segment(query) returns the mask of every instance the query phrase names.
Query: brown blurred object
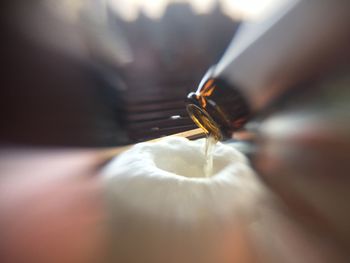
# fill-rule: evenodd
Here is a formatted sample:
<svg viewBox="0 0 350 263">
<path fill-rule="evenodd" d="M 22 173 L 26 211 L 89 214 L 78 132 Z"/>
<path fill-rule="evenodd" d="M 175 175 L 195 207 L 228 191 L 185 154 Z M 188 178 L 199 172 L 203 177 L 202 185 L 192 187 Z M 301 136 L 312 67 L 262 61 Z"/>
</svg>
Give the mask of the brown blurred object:
<svg viewBox="0 0 350 263">
<path fill-rule="evenodd" d="M 57 262 L 70 262 L 74 263 L 97 262 L 103 262 L 105 241 L 105 234 L 104 223 L 105 213 L 102 195 L 102 188 L 95 174 L 99 160 L 94 152 L 78 150 L 12 149 L 2 150 L 0 154 L 0 227 L 1 231 L 0 244 L 0 262 L 28 262 L 32 263 Z"/>
<path fill-rule="evenodd" d="M 127 143 L 127 138 L 122 129 L 123 123 L 123 102 L 118 94 L 118 90 L 106 73 L 101 70 L 102 65 L 111 70 L 115 67 L 105 62 L 101 63 L 103 51 L 92 47 L 97 40 L 84 31 L 77 23 L 56 13 L 59 9 L 59 5 L 50 8 L 50 1 L 16 1 L 2 1 L 0 24 L 2 40 L 0 44 L 1 64 L 0 115 L 1 119 L 0 134 L 0 144 L 19 144 L 64 146 L 106 146 Z"/>
<path fill-rule="evenodd" d="M 315 238 L 316 242 L 324 244 L 328 247 L 332 247 L 340 254 L 345 254 L 349 259 L 350 237 L 350 209 L 349 205 L 350 195 L 349 188 L 350 180 L 349 176 L 350 172 L 350 110 L 349 106 L 350 95 L 348 86 L 350 82 L 348 67 L 343 65 L 313 83 L 308 83 L 309 87 L 301 90 L 298 94 L 288 97 L 288 101 L 281 102 L 274 112 L 265 117 L 255 128 L 255 151 L 252 158 L 253 164 L 263 180 L 286 204 L 291 217 L 299 223 L 305 231 Z"/>
</svg>

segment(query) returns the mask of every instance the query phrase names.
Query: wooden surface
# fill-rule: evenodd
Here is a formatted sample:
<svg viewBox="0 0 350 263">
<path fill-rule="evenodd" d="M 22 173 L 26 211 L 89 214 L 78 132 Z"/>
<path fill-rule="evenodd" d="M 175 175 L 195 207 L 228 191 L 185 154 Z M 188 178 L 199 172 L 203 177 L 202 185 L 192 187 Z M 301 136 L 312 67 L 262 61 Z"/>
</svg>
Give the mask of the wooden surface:
<svg viewBox="0 0 350 263">
<path fill-rule="evenodd" d="M 134 145 L 128 145 L 126 146 L 109 148 L 105 148 L 97 151 L 97 155 L 101 161 L 102 164 L 121 153 L 127 150 Z M 155 142 L 167 137 L 178 136 L 187 138 L 191 140 L 192 140 L 205 137 L 205 135 L 202 129 L 200 128 L 199 128 L 187 131 L 178 133 L 160 138 L 154 139 L 149 141 Z"/>
</svg>

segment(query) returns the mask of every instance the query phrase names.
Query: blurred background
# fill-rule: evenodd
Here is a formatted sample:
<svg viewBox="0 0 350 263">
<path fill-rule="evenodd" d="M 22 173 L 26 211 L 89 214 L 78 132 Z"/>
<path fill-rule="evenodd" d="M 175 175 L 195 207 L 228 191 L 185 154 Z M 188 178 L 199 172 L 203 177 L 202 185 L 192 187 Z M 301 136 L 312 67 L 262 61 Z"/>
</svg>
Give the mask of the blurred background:
<svg viewBox="0 0 350 263">
<path fill-rule="evenodd" d="M 208 68 L 217 62 L 243 22 L 260 20 L 285 0 L 195 0 L 181 1 L 159 0 L 1 0 L 0 5 L 0 54 L 1 58 L 0 91 L 0 223 L 1 233 L 0 262 L 89 262 L 89 257 L 95 257 L 100 262 L 105 232 L 101 231 L 101 222 L 105 216 L 102 201 L 103 190 L 97 176 L 101 167 L 108 159 L 99 153 L 100 147 L 130 144 L 196 128 L 185 112 L 185 96 L 195 89 Z M 302 224 L 301 232 L 311 233 L 306 246 L 293 238 L 298 250 L 311 254 L 304 262 L 330 262 L 324 255 L 330 247 L 333 262 L 349 262 L 350 241 L 349 176 L 350 167 L 349 82 L 349 19 L 341 27 L 343 49 L 338 49 L 342 59 L 335 61 L 336 68 L 312 81 L 306 80 L 296 94 L 289 94 L 256 122 L 250 123 L 251 131 L 258 130 L 254 147 L 255 153 L 252 164 L 259 174 L 261 179 L 287 206 L 288 217 Z M 275 234 L 283 256 L 283 248 L 290 247 L 275 232 L 275 226 L 272 220 L 270 233 Z M 329 4 L 333 1 L 313 1 L 311 5 Z M 328 44 L 337 46 L 338 40 L 330 39 Z M 286 236 L 294 231 L 286 225 Z M 317 253 L 307 248 L 315 245 Z M 296 253 L 288 255 L 292 262 Z M 345 259 L 338 261 L 333 254 Z M 325 29 L 330 17 L 326 15 Z M 76 147 L 88 147 L 78 151 Z"/>
<path fill-rule="evenodd" d="M 195 89 L 207 69 L 220 58 L 235 32 L 240 21 L 227 15 L 223 11 L 221 2 L 204 1 L 196 7 L 203 5 L 207 9 L 201 12 L 188 1 L 179 2 L 163 1 L 141 5 L 142 1 L 125 3 L 121 2 L 121 7 L 114 0 L 113 4 L 122 16 L 114 15 L 112 19 L 115 24 L 123 32 L 133 60 L 120 68 L 119 73 L 127 88 L 125 92 L 127 129 L 132 141 L 140 141 L 154 138 L 195 128 L 194 124 L 187 115 L 184 100 L 189 92 Z M 130 7 L 130 14 L 119 9 L 124 7 L 127 11 Z M 136 9 L 139 12 L 134 15 L 131 11 Z M 134 19 L 130 21 L 125 19 Z"/>
<path fill-rule="evenodd" d="M 253 0 L 239 1 L 217 0 L 193 0 L 183 1 L 161 0 L 153 1 L 101 0 L 97 1 L 65 0 L 61 1 L 41 0 L 25 1 L 3 1 L 1 24 L 3 37 L 1 52 L 4 58 L 2 65 L 1 113 L 2 121 L 0 135 L 2 144 L 28 144 L 78 146 L 107 146 L 133 143 L 196 128 L 187 115 L 184 101 L 189 91 L 195 90 L 201 78 L 209 67 L 217 62 L 225 50 L 242 21 L 259 19 L 283 0 Z"/>
</svg>

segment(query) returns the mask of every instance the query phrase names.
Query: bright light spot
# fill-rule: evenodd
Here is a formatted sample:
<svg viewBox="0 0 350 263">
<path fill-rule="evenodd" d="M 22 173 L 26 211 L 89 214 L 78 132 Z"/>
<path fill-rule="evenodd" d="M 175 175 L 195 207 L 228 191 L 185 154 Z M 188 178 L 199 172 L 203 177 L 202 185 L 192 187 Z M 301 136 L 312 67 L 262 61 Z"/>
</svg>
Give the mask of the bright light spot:
<svg viewBox="0 0 350 263">
<path fill-rule="evenodd" d="M 139 4 L 142 2 L 138 0 L 108 0 L 109 3 L 111 7 L 120 17 L 128 21 L 131 21 L 137 19 L 138 14 Z"/>
<path fill-rule="evenodd" d="M 194 10 L 198 13 L 209 13 L 210 11 L 213 7 L 216 1 L 214 0 L 191 0 L 193 1 L 188 1 L 186 2 L 190 2 Z"/>
<path fill-rule="evenodd" d="M 141 10 L 147 15 L 152 18 L 158 19 L 163 15 L 167 5 L 170 3 L 190 3 L 195 13 L 209 13 L 215 4 L 216 0 L 147 0 L 149 1 L 141 0 L 107 0 L 116 12 L 124 19 L 129 21 L 136 19 Z M 277 4 L 287 0 L 217 0 L 222 6 L 222 11 L 233 18 L 254 19 L 258 19 L 270 11 Z"/>
<path fill-rule="evenodd" d="M 143 10 L 145 14 L 152 18 L 159 18 L 163 15 L 168 1 L 166 0 L 158 0 L 146 1 L 142 1 L 140 0 L 141 11 L 142 10 Z"/>
<path fill-rule="evenodd" d="M 174 115 L 169 118 L 175 120 L 177 119 L 181 119 L 181 116 L 179 115 Z"/>
<path fill-rule="evenodd" d="M 278 4 L 286 0 L 221 0 L 223 12 L 231 16 L 235 16 L 239 18 L 252 20 L 259 19 L 269 13 Z"/>
</svg>

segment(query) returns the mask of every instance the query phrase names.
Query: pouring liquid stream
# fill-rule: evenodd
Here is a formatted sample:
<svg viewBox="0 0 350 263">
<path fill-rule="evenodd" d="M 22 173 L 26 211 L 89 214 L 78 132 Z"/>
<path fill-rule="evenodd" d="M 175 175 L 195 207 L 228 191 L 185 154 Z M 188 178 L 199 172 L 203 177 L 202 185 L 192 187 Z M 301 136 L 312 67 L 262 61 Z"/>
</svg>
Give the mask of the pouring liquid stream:
<svg viewBox="0 0 350 263">
<path fill-rule="evenodd" d="M 204 174 L 206 178 L 211 176 L 213 173 L 213 159 L 214 151 L 217 141 L 217 139 L 213 136 L 210 134 L 209 134 L 206 139 L 205 142 L 204 154 L 205 158 L 204 170 Z"/>
</svg>

